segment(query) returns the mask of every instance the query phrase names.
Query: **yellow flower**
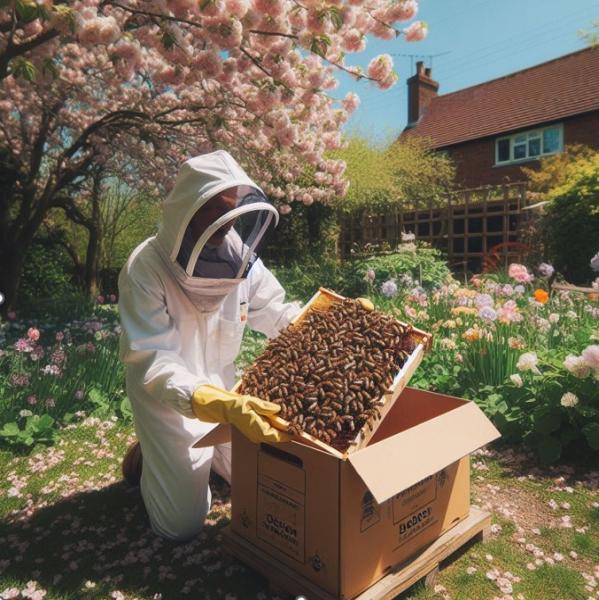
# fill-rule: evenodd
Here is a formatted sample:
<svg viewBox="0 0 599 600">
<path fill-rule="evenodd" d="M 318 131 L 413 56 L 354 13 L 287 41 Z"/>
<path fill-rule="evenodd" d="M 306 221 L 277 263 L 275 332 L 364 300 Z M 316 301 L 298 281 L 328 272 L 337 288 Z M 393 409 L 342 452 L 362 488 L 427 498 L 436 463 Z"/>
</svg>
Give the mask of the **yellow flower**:
<svg viewBox="0 0 599 600">
<path fill-rule="evenodd" d="M 475 327 L 466 330 L 462 336 L 466 341 L 473 342 L 479 340 L 481 336 L 481 333 L 479 329 Z"/>
<path fill-rule="evenodd" d="M 478 315 L 478 310 L 474 307 L 470 307 L 461 306 L 453 308 L 452 308 L 451 312 L 455 315 L 462 314 L 467 314 Z"/>
</svg>

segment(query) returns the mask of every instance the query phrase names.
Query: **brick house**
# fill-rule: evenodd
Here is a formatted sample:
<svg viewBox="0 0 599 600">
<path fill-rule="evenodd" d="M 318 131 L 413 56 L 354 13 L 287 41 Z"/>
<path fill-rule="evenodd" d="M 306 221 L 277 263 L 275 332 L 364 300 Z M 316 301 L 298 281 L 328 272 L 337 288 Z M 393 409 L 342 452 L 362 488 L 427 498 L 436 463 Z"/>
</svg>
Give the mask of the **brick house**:
<svg viewBox="0 0 599 600">
<path fill-rule="evenodd" d="M 438 95 L 439 83 L 432 79 L 431 70 L 418 61 L 416 74 L 408 80 L 408 124 L 399 139 L 416 136 L 428 139 L 433 149 L 446 152 L 456 163 L 458 185 L 466 188 L 520 181 L 525 179 L 520 167 L 539 165 L 539 158 L 561 152 L 566 144 L 581 143 L 599 150 L 599 48 L 587 48 L 505 76 L 445 95 Z"/>
</svg>

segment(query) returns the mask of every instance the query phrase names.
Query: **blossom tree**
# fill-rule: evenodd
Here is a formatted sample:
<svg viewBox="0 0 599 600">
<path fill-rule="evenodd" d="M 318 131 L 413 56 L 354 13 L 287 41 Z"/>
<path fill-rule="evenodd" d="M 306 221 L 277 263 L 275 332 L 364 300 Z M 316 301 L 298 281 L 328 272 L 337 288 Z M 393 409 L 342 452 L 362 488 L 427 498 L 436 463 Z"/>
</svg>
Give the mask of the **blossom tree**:
<svg viewBox="0 0 599 600">
<path fill-rule="evenodd" d="M 344 161 L 325 158 L 325 152 L 342 146 L 340 128 L 360 101 L 353 92 L 337 103 L 328 92 L 337 86 L 336 73 L 342 70 L 387 89 L 397 81 L 390 55 L 374 57 L 365 72 L 346 62 L 346 55 L 364 50 L 368 34 L 391 40 L 402 34 L 410 42 L 426 36 L 426 24 L 416 20 L 401 31 L 397 24 L 413 19 L 418 9 L 416 0 L 332 0 L 299 2 L 295 0 L 93 0 L 57 3 L 51 0 L 9 0 L 0 7 L 0 276 L 6 300 L 4 311 L 14 304 L 24 257 L 35 234 L 52 209 L 61 209 L 74 219 L 82 219 L 81 195 L 98 169 L 149 193 L 163 194 L 172 183 L 178 165 L 190 155 L 220 147 L 228 148 L 273 198 L 284 199 L 287 211 L 294 200 L 309 204 L 345 194 Z M 313 174 L 309 184 L 298 182 L 308 166 Z"/>
</svg>

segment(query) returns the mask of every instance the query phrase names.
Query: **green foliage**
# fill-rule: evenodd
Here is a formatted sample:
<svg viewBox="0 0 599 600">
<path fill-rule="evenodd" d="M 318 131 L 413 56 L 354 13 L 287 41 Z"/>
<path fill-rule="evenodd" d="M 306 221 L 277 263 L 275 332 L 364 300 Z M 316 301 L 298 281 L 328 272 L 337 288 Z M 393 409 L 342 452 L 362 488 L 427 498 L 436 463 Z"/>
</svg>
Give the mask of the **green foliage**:
<svg viewBox="0 0 599 600">
<path fill-rule="evenodd" d="M 26 257 L 23 274 L 21 279 L 17 306 L 20 313 L 32 312 L 35 308 L 45 313 L 47 308 L 58 305 L 58 299 L 76 296 L 80 300 L 77 289 L 72 280 L 72 266 L 61 244 L 60 235 L 52 234 L 41 237 L 34 241 Z"/>
<path fill-rule="evenodd" d="M 350 276 L 350 280 L 345 282 L 345 289 L 351 291 L 353 296 L 369 292 L 373 285 L 379 289 L 381 284 L 388 280 L 393 280 L 400 285 L 406 287 L 418 285 L 428 290 L 438 287 L 445 283 L 449 283 L 452 279 L 451 273 L 439 250 L 419 244 L 417 248 L 403 244 L 397 252 L 355 260 Z M 366 280 L 366 275 L 369 270 L 374 271 L 375 279 L 373 284 L 369 284 Z"/>
<path fill-rule="evenodd" d="M 73 420 L 81 410 L 101 419 L 108 419 L 115 415 L 123 421 L 130 421 L 132 417 L 130 404 L 124 393 L 124 369 L 118 354 L 118 329 L 115 324 L 116 311 L 100 308 L 101 315 L 87 320 L 61 324 L 60 329 L 54 324 L 39 325 L 40 336 L 38 341 L 29 340 L 27 349 L 22 346 L 27 337 L 26 332 L 33 323 L 19 322 L 4 325 L 0 330 L 0 339 L 3 351 L 0 355 L 0 426 L 5 425 L 0 434 L 0 439 L 11 444 L 29 445 L 38 441 L 46 441 L 48 427 L 56 428 Z M 13 423 L 20 423 L 19 418 L 28 415 L 28 419 L 17 432 Z"/>
<path fill-rule="evenodd" d="M 53 443 L 56 434 L 55 427 L 55 420 L 48 414 L 36 415 L 22 416 L 16 423 L 15 421 L 6 423 L 0 431 L 0 438 L 10 445 L 31 447 L 38 443 L 44 443 L 48 444 Z"/>
<path fill-rule="evenodd" d="M 578 160 L 562 184 L 552 189 L 548 194 L 550 203 L 543 220 L 542 227 L 548 254 L 554 265 L 569 281 L 576 283 L 584 283 L 589 281 L 593 275 L 589 262 L 599 248 L 599 153 L 595 153 L 592 157 Z"/>
<path fill-rule="evenodd" d="M 347 196 L 340 204 L 341 211 L 350 211 L 363 208 L 383 210 L 391 206 L 402 206 L 407 207 L 434 204 L 442 200 L 447 189 L 451 187 L 454 177 L 454 167 L 448 156 L 428 150 L 424 142 L 415 139 L 398 141 L 386 148 L 373 146 L 365 139 L 355 137 L 349 139 L 346 149 L 331 154 L 335 157 L 345 160 L 347 165 L 346 174 L 350 184 Z"/>
</svg>

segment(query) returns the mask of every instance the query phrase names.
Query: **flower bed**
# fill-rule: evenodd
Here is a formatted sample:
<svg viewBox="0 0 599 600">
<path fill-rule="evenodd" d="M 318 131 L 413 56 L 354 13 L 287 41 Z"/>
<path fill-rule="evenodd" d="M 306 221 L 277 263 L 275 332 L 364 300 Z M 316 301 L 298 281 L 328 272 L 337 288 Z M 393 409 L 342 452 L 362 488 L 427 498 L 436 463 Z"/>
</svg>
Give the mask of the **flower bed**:
<svg viewBox="0 0 599 600">
<path fill-rule="evenodd" d="M 94 317 L 58 326 L 50 323 L 28 323 L 14 319 L 0 325 L 0 439 L 8 443 L 30 446 L 38 442 L 51 442 L 58 425 L 67 423 L 80 416 L 83 409 L 96 416 L 105 417 L 116 414 L 129 418 L 130 408 L 123 390 L 123 369 L 118 358 L 118 314 L 114 307 L 97 306 Z"/>
<path fill-rule="evenodd" d="M 428 292 L 407 279 L 378 281 L 375 271 L 364 272 L 365 279 L 371 282 L 371 291 L 377 305 L 396 314 L 399 318 L 434 333 L 434 346 L 411 382 L 418 386 L 475 399 L 501 430 L 506 440 L 523 441 L 532 447 L 543 461 L 551 463 L 567 452 L 599 450 L 599 304 L 585 295 L 567 292 L 548 293 L 546 280 L 553 273 L 549 265 L 540 265 L 537 279 L 522 265 L 511 265 L 507 274 L 474 278 L 466 287 L 453 282 Z"/>
</svg>

